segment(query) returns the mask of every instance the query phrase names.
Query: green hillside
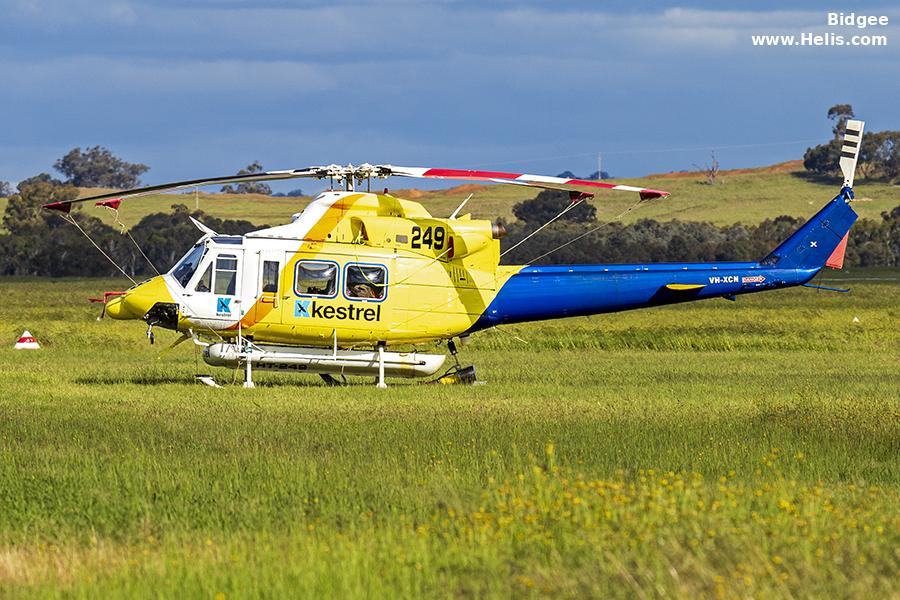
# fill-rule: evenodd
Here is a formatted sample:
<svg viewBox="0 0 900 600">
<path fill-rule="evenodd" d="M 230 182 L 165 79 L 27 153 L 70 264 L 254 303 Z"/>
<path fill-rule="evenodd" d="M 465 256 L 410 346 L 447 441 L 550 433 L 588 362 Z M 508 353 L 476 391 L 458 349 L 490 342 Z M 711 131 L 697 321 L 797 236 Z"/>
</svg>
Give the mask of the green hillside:
<svg viewBox="0 0 900 600">
<path fill-rule="evenodd" d="M 781 215 L 809 217 L 838 192 L 838 185 L 831 183 L 815 183 L 806 179 L 798 160 L 770 167 L 721 172 L 717 185 L 707 185 L 702 173 L 679 173 L 647 176 L 639 179 L 615 179 L 616 183 L 635 185 L 671 192 L 669 197 L 648 202 L 623 218 L 625 222 L 646 218 L 666 220 L 708 221 L 722 225 L 739 222 L 753 224 Z M 512 220 L 512 206 L 523 199 L 536 195 L 534 191 L 516 186 L 493 185 L 474 190 L 468 185 L 463 191 L 448 190 L 438 193 L 423 193 L 421 200 L 435 215 L 446 216 L 470 193 L 475 193 L 467 206 L 478 217 L 493 218 L 500 216 Z M 881 213 L 900 204 L 900 187 L 880 182 L 859 181 L 855 186 L 857 198 L 854 208 L 863 218 L 880 218 Z M 635 203 L 637 199 L 634 194 L 619 192 L 602 192 L 591 201 L 597 206 L 600 219 L 611 219 Z"/>
<path fill-rule="evenodd" d="M 722 225 L 740 222 L 754 224 L 783 214 L 807 218 L 838 191 L 837 184 L 812 182 L 806 179 L 799 160 L 768 167 L 720 172 L 718 184 L 708 186 L 702 173 L 678 173 L 651 175 L 637 179 L 616 179 L 617 183 L 638 185 L 671 192 L 670 197 L 646 203 L 623 219 L 627 222 L 643 218 L 707 221 Z M 249 220 L 257 225 L 285 223 L 309 202 L 309 197 L 292 198 L 199 193 L 199 198 L 193 194 L 162 194 L 129 201 L 121 211 L 120 219 L 129 226 L 135 224 L 146 214 L 169 210 L 171 205 L 181 203 L 221 218 Z M 465 185 L 438 191 L 396 190 L 395 195 L 421 202 L 436 216 L 447 217 L 467 195 L 474 194 L 466 207 L 475 217 L 513 220 L 512 207 L 518 202 L 536 195 L 535 189 L 504 185 Z M 900 204 L 900 186 L 862 180 L 855 185 L 857 200 L 853 208 L 864 218 L 879 218 L 881 213 Z M 611 219 L 636 202 L 635 194 L 616 192 L 602 192 L 592 201 L 598 206 L 600 219 Z M 96 207 L 84 208 L 112 225 L 114 218 L 112 211 Z M 99 190 L 85 190 L 86 196 Z M 0 200 L 0 208 L 5 206 L 5 200 Z"/>
</svg>

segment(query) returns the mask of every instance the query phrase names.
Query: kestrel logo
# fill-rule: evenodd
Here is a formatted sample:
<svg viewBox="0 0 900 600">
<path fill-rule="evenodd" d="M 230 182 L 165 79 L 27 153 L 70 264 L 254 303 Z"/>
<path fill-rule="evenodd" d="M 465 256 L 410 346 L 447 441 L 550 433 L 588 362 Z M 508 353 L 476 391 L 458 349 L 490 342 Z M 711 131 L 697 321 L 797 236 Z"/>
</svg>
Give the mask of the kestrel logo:
<svg viewBox="0 0 900 600">
<path fill-rule="evenodd" d="M 217 298 L 217 305 L 216 312 L 217 316 L 230 316 L 231 314 L 230 304 L 231 298 Z"/>
<path fill-rule="evenodd" d="M 295 300 L 294 316 L 297 318 L 309 318 L 330 319 L 360 321 L 380 321 L 381 311 L 381 304 L 374 307 L 356 306 L 342 306 L 322 305 L 314 300 Z"/>
</svg>

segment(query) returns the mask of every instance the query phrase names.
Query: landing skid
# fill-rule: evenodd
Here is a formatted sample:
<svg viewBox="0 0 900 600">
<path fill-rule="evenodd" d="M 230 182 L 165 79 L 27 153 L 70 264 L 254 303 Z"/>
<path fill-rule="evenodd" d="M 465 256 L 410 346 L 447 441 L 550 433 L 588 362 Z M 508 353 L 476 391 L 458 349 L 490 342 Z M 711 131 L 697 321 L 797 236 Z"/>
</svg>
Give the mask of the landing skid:
<svg viewBox="0 0 900 600">
<path fill-rule="evenodd" d="M 415 352 L 403 353 L 387 351 L 383 343 L 377 344 L 373 352 L 348 350 L 277 346 L 256 344 L 250 337 L 240 337 L 234 342 L 224 342 L 213 344 L 199 343 L 195 336 L 195 343 L 204 347 L 203 358 L 207 364 L 229 368 L 243 371 L 243 388 L 254 388 L 252 373 L 256 369 L 318 374 L 326 386 L 341 386 L 350 385 L 345 375 L 376 375 L 375 384 L 380 389 L 387 388 L 385 376 L 409 378 L 433 376 L 445 359 L 445 355 L 431 355 Z M 474 365 L 464 366 L 459 361 L 457 347 L 453 340 L 447 340 L 447 346 L 455 364 L 442 374 L 421 383 L 428 384 L 469 384 L 484 383 L 477 380 Z M 196 375 L 195 380 L 211 387 L 221 387 L 211 375 Z"/>
<path fill-rule="evenodd" d="M 455 365 L 449 369 L 441 376 L 425 383 L 432 384 L 468 384 L 485 383 L 477 381 L 474 364 L 466 367 L 462 367 L 458 357 L 458 353 L 456 345 L 451 338 L 447 343 L 449 351 L 454 360 Z"/>
<path fill-rule="evenodd" d="M 199 383 L 202 383 L 208 386 L 215 388 L 222 388 L 222 386 L 217 383 L 212 376 L 198 374 L 194 376 L 195 380 Z"/>
<path fill-rule="evenodd" d="M 373 350 L 339 349 L 336 344 L 333 348 L 286 346 L 257 343 L 248 337 L 240 338 L 233 342 L 220 342 L 204 345 L 203 360 L 210 365 L 244 371 L 244 387 L 253 387 L 252 372 L 260 370 L 316 374 L 320 374 L 325 383 L 332 385 L 345 376 L 377 376 L 376 385 L 380 388 L 387 387 L 385 377 L 412 378 L 425 378 L 434 376 L 446 360 L 445 354 L 426 354 L 415 351 L 411 352 L 388 351 L 382 341 Z"/>
<path fill-rule="evenodd" d="M 456 365 L 439 377 L 424 383 L 429 384 L 462 384 L 466 385 L 481 384 L 486 383 L 477 380 L 474 365 L 463 367 Z"/>
<path fill-rule="evenodd" d="M 464 367 L 458 366 L 452 367 L 440 377 L 419 383 L 428 385 L 435 384 L 449 385 L 453 384 L 472 385 L 482 385 L 486 383 L 477 379 L 474 365 Z M 361 385 L 361 383 L 353 383 L 347 380 L 342 374 L 339 379 L 328 373 L 319 373 L 318 375 L 326 386 L 331 387 L 343 387 L 355 385 Z M 211 375 L 198 374 L 193 377 L 195 381 L 213 388 L 224 388 Z M 376 377 L 375 384 L 377 385 L 378 381 Z M 243 387 L 249 387 L 244 384 Z"/>
<path fill-rule="evenodd" d="M 320 377 L 327 386 L 335 387 L 348 385 L 347 379 L 341 374 L 341 380 L 339 380 L 332 375 L 327 373 L 319 373 Z"/>
</svg>

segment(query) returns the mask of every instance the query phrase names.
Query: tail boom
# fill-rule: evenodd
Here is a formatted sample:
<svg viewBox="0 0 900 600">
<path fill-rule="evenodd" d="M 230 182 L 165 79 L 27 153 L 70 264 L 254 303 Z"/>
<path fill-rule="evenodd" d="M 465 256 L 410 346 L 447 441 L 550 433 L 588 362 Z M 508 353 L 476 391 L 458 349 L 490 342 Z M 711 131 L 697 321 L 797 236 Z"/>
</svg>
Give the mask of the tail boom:
<svg viewBox="0 0 900 600">
<path fill-rule="evenodd" d="M 503 324 L 598 314 L 712 298 L 731 297 L 742 294 L 799 285 L 808 282 L 820 269 L 786 269 L 765 266 L 756 262 L 721 262 L 717 263 L 690 263 L 536 266 L 525 267 L 509 278 L 470 331 L 474 331 Z"/>
<path fill-rule="evenodd" d="M 806 284 L 825 266 L 841 266 L 849 230 L 858 217 L 849 205 L 853 192 L 845 186 L 842 192 L 760 262 L 745 262 L 524 266 L 508 278 L 470 332 L 502 324 L 596 314 L 719 297 L 732 298 L 737 295 Z"/>
</svg>

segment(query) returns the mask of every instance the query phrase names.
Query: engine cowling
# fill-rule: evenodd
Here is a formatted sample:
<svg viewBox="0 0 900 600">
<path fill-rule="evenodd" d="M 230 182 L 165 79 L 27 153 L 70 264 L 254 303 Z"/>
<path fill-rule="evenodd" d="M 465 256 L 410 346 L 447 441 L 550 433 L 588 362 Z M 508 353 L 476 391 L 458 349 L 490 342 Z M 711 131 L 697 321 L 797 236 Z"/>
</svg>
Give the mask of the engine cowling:
<svg viewBox="0 0 900 600">
<path fill-rule="evenodd" d="M 451 226 L 451 240 L 452 250 L 448 252 L 449 258 L 460 258 L 474 254 L 489 247 L 506 234 L 506 231 L 502 224 L 483 220 L 455 220 L 450 222 Z"/>
<path fill-rule="evenodd" d="M 372 216 L 372 217 L 352 217 L 352 238 L 355 242 L 377 247 L 403 248 L 448 260 L 470 256 L 491 246 L 507 233 L 501 222 L 495 223 L 485 220 L 475 220 L 465 217 L 457 219 L 433 219 Z"/>
</svg>

